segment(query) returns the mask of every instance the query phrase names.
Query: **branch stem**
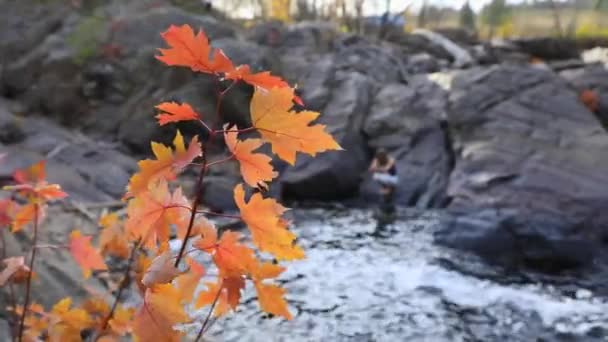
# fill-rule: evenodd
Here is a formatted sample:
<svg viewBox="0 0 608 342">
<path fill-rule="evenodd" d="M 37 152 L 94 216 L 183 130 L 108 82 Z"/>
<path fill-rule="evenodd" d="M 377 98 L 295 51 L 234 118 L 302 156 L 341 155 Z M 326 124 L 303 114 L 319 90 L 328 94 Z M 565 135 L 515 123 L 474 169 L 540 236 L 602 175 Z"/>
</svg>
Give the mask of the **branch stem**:
<svg viewBox="0 0 608 342">
<path fill-rule="evenodd" d="M 129 258 L 128 263 L 118 290 L 113 304 L 110 311 L 104 320 L 101 326 L 99 338 L 107 327 L 110 321 L 113 317 L 114 313 L 117 308 L 121 298 L 122 294 L 127 287 L 130 283 L 130 277 L 131 269 L 141 242 L 139 239 L 133 246 Z"/>
<path fill-rule="evenodd" d="M 31 292 L 31 284 L 32 276 L 34 269 L 34 263 L 36 256 L 37 248 L 35 248 L 38 238 L 38 226 L 39 208 L 39 204 L 35 202 L 34 207 L 33 236 L 33 240 L 30 259 L 28 276 L 27 276 L 25 297 L 19 326 L 18 341 L 21 342 L 23 339 L 23 335 L 25 327 L 25 320 L 30 300 Z"/>
</svg>

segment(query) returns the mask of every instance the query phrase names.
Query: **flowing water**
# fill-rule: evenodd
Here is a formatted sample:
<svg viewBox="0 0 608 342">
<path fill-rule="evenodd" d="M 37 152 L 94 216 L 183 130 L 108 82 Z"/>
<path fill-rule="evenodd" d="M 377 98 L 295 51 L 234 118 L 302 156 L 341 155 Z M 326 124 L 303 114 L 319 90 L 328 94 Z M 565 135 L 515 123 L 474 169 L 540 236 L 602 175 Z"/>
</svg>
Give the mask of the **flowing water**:
<svg viewBox="0 0 608 342">
<path fill-rule="evenodd" d="M 466 275 L 446 265 L 469 260 L 477 268 L 490 268 L 482 263 L 475 264 L 474 258 L 433 244 L 432 237 L 440 218 L 440 213 L 407 211 L 400 212 L 397 221 L 378 234 L 375 221 L 370 211 L 340 210 L 297 210 L 293 221 L 301 244 L 307 252 L 306 260 L 291 263 L 280 279 L 288 293 L 287 297 L 294 319 L 290 321 L 269 317 L 259 312 L 254 290 L 248 288 L 237 312 L 217 321 L 204 336 L 211 341 L 608 341 L 608 299 L 595 296 L 581 287 L 567 293 L 558 287 L 539 283 L 511 283 Z"/>
</svg>

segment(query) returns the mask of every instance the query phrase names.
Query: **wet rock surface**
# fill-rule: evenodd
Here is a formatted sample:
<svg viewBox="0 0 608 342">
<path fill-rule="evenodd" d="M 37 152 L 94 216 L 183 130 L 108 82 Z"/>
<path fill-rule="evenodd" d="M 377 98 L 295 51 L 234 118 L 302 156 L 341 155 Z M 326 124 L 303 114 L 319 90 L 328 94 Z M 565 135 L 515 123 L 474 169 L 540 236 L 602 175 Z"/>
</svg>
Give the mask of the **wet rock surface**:
<svg viewBox="0 0 608 342">
<path fill-rule="evenodd" d="M 523 281 L 519 278 L 496 274 L 475 257 L 434 246 L 433 237 L 442 216 L 440 212 L 399 211 L 397 222 L 379 231 L 370 211 L 297 210 L 294 218 L 296 231 L 307 254 L 307 259 L 291 264 L 280 279 L 288 291 L 287 299 L 294 317 L 292 321 L 269 318 L 259 313 L 253 289 L 247 289 L 237 312 L 215 323 L 206 336 L 210 341 L 288 341 L 405 341 L 527 341 L 536 340 L 559 341 L 600 341 L 606 338 L 605 324 L 608 320 L 608 301 L 583 288 L 571 288 L 549 283 Z M 466 265 L 477 272 L 461 273 L 458 265 Z"/>
</svg>

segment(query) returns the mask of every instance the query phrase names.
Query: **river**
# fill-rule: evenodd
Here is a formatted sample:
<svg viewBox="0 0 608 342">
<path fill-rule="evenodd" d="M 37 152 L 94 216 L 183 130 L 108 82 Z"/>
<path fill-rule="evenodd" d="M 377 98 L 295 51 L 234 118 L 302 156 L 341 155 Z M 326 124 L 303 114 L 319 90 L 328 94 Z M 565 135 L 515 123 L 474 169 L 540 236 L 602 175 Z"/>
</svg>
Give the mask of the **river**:
<svg viewBox="0 0 608 342">
<path fill-rule="evenodd" d="M 288 292 L 287 298 L 294 317 L 292 321 L 269 317 L 259 312 L 254 291 L 248 287 L 237 311 L 215 323 L 205 336 L 210 341 L 608 341 L 608 299 L 597 297 L 585 288 L 567 289 L 552 284 L 512 282 L 502 279 L 464 274 L 450 265 L 465 263 L 479 274 L 493 274 L 492 269 L 472 256 L 433 244 L 433 234 L 441 219 L 441 212 L 401 210 L 395 223 L 378 232 L 371 212 L 359 210 L 302 209 L 295 211 L 293 219 L 299 242 L 307 252 L 307 259 L 290 264 L 280 280 Z"/>
</svg>

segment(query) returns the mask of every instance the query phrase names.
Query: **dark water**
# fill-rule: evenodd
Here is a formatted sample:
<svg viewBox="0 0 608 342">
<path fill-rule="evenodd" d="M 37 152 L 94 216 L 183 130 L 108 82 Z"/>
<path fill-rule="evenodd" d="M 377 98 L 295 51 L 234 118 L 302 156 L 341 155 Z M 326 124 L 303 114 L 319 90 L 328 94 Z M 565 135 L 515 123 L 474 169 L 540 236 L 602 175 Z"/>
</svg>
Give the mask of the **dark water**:
<svg viewBox="0 0 608 342">
<path fill-rule="evenodd" d="M 440 212 L 399 212 L 397 221 L 380 234 L 374 234 L 376 224 L 370 211 L 333 211 L 319 210 L 298 210 L 293 221 L 301 243 L 307 252 L 306 260 L 291 263 L 281 279 L 288 291 L 288 299 L 294 319 L 290 321 L 268 317 L 260 313 L 252 291 L 248 288 L 238 312 L 218 321 L 205 336 L 210 341 L 607 341 L 608 332 L 608 299 L 597 297 L 584 288 L 577 288 L 569 296 L 560 289 L 543 283 L 513 284 L 463 274 L 448 265 L 455 261 L 468 263 L 468 256 L 433 245 L 432 234 L 440 220 Z M 472 259 L 469 266 L 479 269 L 480 273 L 490 273 L 487 266 Z"/>
</svg>

